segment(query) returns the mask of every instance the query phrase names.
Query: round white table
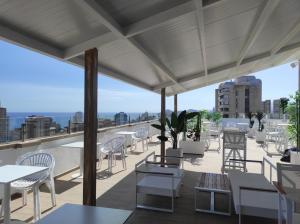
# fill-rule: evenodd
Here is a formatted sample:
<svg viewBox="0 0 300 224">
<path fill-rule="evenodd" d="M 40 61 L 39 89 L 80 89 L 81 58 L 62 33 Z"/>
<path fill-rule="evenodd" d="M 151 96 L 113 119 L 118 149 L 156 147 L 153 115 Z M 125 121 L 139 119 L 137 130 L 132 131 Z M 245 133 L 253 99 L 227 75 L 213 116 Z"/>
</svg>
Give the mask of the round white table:
<svg viewBox="0 0 300 224">
<path fill-rule="evenodd" d="M 81 149 L 80 150 L 80 169 L 79 173 L 76 173 L 71 176 L 73 178 L 78 178 L 82 179 L 83 178 L 84 164 L 84 142 L 82 141 L 78 141 L 76 142 L 75 142 L 67 144 L 62 145 L 62 147 L 73 148 Z M 101 144 L 100 142 L 97 142 L 97 146 Z"/>
<path fill-rule="evenodd" d="M 130 143 L 132 147 L 133 142 L 132 139 L 132 135 L 136 133 L 137 132 L 131 131 L 120 131 L 115 133 L 118 135 L 122 135 L 126 137 L 124 138 L 130 138 Z M 127 149 L 128 145 L 126 145 L 125 150 L 126 155 L 127 153 Z"/>
</svg>

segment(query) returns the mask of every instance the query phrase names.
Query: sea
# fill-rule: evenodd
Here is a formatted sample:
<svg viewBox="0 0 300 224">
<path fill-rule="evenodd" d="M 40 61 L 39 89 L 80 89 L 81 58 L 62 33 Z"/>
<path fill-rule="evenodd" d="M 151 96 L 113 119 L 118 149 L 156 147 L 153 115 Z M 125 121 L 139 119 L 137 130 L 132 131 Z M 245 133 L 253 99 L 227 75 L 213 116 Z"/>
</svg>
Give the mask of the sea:
<svg viewBox="0 0 300 224">
<path fill-rule="evenodd" d="M 25 121 L 26 117 L 33 115 L 40 116 L 45 116 L 50 117 L 57 123 L 61 125 L 61 127 L 65 127 L 68 126 L 68 123 L 71 118 L 75 115 L 75 112 L 8 112 L 9 120 L 9 128 L 10 130 L 14 130 L 16 128 L 20 128 L 21 126 Z M 98 114 L 98 117 L 102 119 L 107 119 L 114 120 L 114 115 L 118 112 L 102 112 Z M 142 113 L 140 112 L 134 112 L 132 113 L 127 113 L 130 117 L 131 120 L 137 119 Z M 149 117 L 153 115 L 157 116 L 157 113 L 149 113 Z"/>
</svg>

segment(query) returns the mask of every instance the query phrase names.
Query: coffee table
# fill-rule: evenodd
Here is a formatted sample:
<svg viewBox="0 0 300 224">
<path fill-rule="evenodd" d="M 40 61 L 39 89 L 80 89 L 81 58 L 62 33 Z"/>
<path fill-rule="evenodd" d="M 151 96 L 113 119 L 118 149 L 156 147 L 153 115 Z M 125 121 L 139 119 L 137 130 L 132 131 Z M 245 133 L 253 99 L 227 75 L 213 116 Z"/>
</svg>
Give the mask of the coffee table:
<svg viewBox="0 0 300 224">
<path fill-rule="evenodd" d="M 200 176 L 196 186 L 194 188 L 195 207 L 195 211 L 211 213 L 230 216 L 231 214 L 231 200 L 232 196 L 229 179 L 228 179 L 227 175 L 222 174 L 210 173 L 200 173 Z M 216 193 L 228 195 L 228 212 L 216 211 L 215 208 L 215 195 Z M 197 194 L 200 192 L 210 192 L 210 210 L 198 208 L 197 205 Z"/>
</svg>

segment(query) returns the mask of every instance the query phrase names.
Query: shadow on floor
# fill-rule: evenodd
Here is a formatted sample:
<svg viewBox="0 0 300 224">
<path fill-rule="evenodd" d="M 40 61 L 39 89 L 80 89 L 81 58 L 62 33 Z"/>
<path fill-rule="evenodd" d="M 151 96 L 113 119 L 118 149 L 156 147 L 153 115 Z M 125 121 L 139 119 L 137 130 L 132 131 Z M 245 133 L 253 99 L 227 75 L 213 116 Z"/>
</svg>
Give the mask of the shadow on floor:
<svg viewBox="0 0 300 224">
<path fill-rule="evenodd" d="M 200 166 L 202 164 L 204 156 L 203 155 L 193 154 L 184 154 L 184 161 L 187 162 L 191 163 L 192 165 L 196 165 Z"/>
<path fill-rule="evenodd" d="M 81 182 L 77 182 L 69 180 L 55 180 L 55 190 L 56 194 L 62 194 L 67 191 L 76 186 L 81 184 Z M 40 191 L 43 192 L 50 193 L 49 189 L 44 185 L 43 184 L 40 188 Z"/>
</svg>

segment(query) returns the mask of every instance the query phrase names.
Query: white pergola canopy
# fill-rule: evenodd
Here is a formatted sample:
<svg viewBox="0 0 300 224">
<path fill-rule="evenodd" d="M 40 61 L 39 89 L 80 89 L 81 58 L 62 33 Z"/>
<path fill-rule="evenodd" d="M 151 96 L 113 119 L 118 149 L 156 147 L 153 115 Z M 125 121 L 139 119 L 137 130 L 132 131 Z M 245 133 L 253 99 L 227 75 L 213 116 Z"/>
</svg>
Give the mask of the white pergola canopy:
<svg viewBox="0 0 300 224">
<path fill-rule="evenodd" d="M 83 66 L 83 54 L 85 50 L 96 47 L 99 51 L 99 71 L 104 74 L 152 91 L 157 92 L 165 86 L 167 95 L 171 95 L 205 86 L 233 78 L 297 59 L 300 54 L 300 0 L 155 0 L 70 0 L 66 1 L 56 0 L 0 0 L 0 38 L 16 44 L 65 61 Z"/>
</svg>

